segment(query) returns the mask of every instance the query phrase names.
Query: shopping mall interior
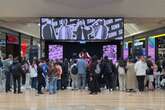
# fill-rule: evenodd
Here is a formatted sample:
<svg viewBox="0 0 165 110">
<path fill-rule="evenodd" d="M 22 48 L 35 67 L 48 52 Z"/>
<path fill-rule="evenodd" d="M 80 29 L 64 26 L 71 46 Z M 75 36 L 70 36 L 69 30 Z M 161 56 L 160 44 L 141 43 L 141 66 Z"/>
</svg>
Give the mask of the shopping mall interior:
<svg viewBox="0 0 165 110">
<path fill-rule="evenodd" d="M 0 3 L 0 110 L 164 110 L 165 108 L 165 32 L 165 1 L 161 0 L 1 0 Z"/>
</svg>

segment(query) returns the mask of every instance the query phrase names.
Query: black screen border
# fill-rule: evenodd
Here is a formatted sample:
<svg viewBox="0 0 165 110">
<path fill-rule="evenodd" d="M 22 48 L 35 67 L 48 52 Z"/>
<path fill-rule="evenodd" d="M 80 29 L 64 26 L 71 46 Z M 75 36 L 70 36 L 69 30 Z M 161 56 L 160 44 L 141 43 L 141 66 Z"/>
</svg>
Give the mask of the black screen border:
<svg viewBox="0 0 165 110">
<path fill-rule="evenodd" d="M 124 34 L 125 36 L 124 25 L 125 22 L 124 19 L 125 21 L 124 17 L 50 17 L 42 16 L 44 17 L 40 17 L 40 39 L 44 41 L 51 41 L 53 40 L 51 39 L 43 39 L 42 36 L 42 23 L 41 22 L 43 18 L 54 19 L 120 19 L 118 18 L 122 19 L 123 23 L 123 28 L 122 26 L 123 30 L 122 39 L 119 40 L 114 38 L 110 38 L 105 40 L 97 40 L 99 39 L 93 40 L 67 40 L 69 39 L 65 40 L 54 40 L 52 41 L 58 42 L 79 42 L 83 41 L 88 42 L 100 42 L 115 41 L 124 41 Z"/>
</svg>

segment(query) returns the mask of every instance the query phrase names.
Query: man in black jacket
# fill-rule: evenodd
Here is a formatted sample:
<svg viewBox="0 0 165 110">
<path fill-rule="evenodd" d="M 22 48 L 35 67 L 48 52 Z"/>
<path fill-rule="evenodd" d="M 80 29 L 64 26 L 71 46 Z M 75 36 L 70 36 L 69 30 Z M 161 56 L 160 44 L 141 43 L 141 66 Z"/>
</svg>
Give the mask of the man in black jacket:
<svg viewBox="0 0 165 110">
<path fill-rule="evenodd" d="M 0 56 L 0 68 L 4 67 L 3 66 L 2 60 Z"/>
<path fill-rule="evenodd" d="M 21 66 L 21 62 L 20 64 L 17 58 L 15 58 L 12 65 L 11 66 L 11 72 L 13 76 L 14 88 L 14 94 L 16 94 L 17 90 L 16 90 L 18 86 L 18 94 L 22 93 L 21 90 L 21 84 L 20 83 L 22 82 L 20 82 L 22 70 Z"/>
<path fill-rule="evenodd" d="M 162 62 L 162 67 L 165 73 L 165 57 Z"/>
<path fill-rule="evenodd" d="M 112 75 L 113 77 L 113 63 L 109 60 L 107 56 L 106 57 L 105 55 L 104 60 L 102 64 L 102 70 L 101 70 L 104 76 L 105 83 L 108 90 L 109 89 L 111 92 L 113 88 L 112 79 L 113 81 Z"/>
<path fill-rule="evenodd" d="M 67 59 L 65 57 L 63 64 L 62 65 L 63 73 L 61 77 L 62 77 L 62 89 L 65 90 L 66 89 L 68 85 L 69 73 L 69 63 Z"/>
<path fill-rule="evenodd" d="M 45 84 L 45 77 L 44 79 L 42 64 L 43 66 L 43 61 L 40 60 L 38 66 L 37 70 L 38 74 L 37 76 L 38 80 L 38 94 L 43 94 L 42 89 L 43 86 L 44 88 Z"/>
</svg>

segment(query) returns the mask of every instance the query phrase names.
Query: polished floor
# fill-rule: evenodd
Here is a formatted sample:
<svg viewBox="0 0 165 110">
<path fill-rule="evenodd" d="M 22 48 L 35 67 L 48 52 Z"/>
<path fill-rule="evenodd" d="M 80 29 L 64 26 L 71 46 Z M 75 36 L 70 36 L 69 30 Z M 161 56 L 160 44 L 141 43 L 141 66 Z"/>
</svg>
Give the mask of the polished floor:
<svg viewBox="0 0 165 110">
<path fill-rule="evenodd" d="M 103 91 L 103 92 L 97 95 L 89 95 L 87 91 L 72 91 L 68 90 L 64 91 L 61 91 L 54 95 L 50 95 L 47 93 L 43 95 L 38 95 L 33 91 L 28 90 L 30 91 L 27 91 L 22 94 L 18 94 L 8 93 L 9 94 L 3 93 L 5 92 L 0 93 L 0 110 L 165 110 L 165 91 L 161 90 L 154 91 L 154 92 L 135 93 L 117 92 L 119 91 L 113 92 Z"/>
</svg>

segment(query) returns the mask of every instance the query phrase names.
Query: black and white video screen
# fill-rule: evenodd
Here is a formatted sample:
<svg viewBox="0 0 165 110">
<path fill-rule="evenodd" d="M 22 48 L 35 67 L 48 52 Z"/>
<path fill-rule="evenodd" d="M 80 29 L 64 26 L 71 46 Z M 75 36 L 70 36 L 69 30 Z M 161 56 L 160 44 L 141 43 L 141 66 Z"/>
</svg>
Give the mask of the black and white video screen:
<svg viewBox="0 0 165 110">
<path fill-rule="evenodd" d="M 83 18 L 47 18 L 43 17 L 45 18 L 41 18 L 41 35 L 42 39 L 49 40 L 79 40 L 77 41 L 86 40 L 102 40 L 113 39 L 122 40 L 124 35 L 124 23 L 123 18 Z"/>
</svg>

